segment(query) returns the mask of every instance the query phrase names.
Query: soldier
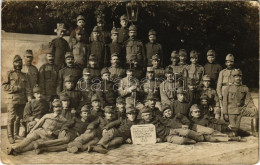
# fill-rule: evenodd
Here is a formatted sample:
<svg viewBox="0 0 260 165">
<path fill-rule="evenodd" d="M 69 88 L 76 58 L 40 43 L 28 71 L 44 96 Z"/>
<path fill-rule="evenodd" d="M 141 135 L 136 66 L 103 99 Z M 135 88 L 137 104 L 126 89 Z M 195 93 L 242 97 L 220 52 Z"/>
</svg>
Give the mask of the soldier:
<svg viewBox="0 0 260 165">
<path fill-rule="evenodd" d="M 240 128 L 240 124 L 242 116 L 248 116 L 253 117 L 252 122 L 252 134 L 257 137 L 258 133 L 257 126 L 259 118 L 258 115 L 258 111 L 254 104 L 248 88 L 246 85 L 242 85 L 242 72 L 240 69 L 236 69 L 232 71 L 232 75 L 234 80 L 234 83 L 224 90 L 223 101 L 223 111 L 224 117 L 225 119 L 229 118 L 230 127 Z"/>
<path fill-rule="evenodd" d="M 87 45 L 83 42 L 83 38 L 84 32 L 82 28 L 78 28 L 76 29 L 75 30 L 76 33 L 75 38 L 75 42 L 73 42 L 70 44 L 70 48 L 74 56 L 76 66 L 77 64 L 79 68 L 82 69 L 85 67 L 86 67 L 87 57 L 88 52 Z"/>
<path fill-rule="evenodd" d="M 60 100 L 56 99 L 55 99 L 52 104 L 53 104 L 53 113 L 44 115 L 37 123 L 25 139 L 22 140 L 19 144 L 14 147 L 8 148 L 8 154 L 11 155 L 9 154 L 15 155 L 16 153 L 20 153 L 26 151 L 27 148 L 28 150 L 27 144 L 28 146 L 31 145 L 35 141 L 39 139 L 47 140 L 54 139 L 57 137 L 60 130 L 62 126 L 66 121 L 66 119 L 61 116 L 62 105 L 61 104 Z"/>
<path fill-rule="evenodd" d="M 39 85 L 42 90 L 43 94 L 44 96 L 45 94 L 46 99 L 48 102 L 52 102 L 52 98 L 53 100 L 56 96 L 57 95 L 56 92 L 58 80 L 58 71 L 59 73 L 58 67 L 54 62 L 54 55 L 50 49 L 45 50 L 45 51 L 47 62 L 47 63 L 42 65 L 39 70 Z"/>
<path fill-rule="evenodd" d="M 81 108 L 80 116 L 82 117 L 78 118 L 75 117 L 70 120 L 69 120 L 62 126 L 60 131 L 59 134 L 58 139 L 53 140 L 49 140 L 41 142 L 35 142 L 34 145 L 35 153 L 38 154 L 39 154 L 45 151 L 49 152 L 66 151 L 66 150 L 70 151 L 72 150 L 68 147 L 68 143 L 72 141 L 77 137 L 82 134 L 86 131 L 88 125 L 93 121 L 93 117 L 91 116 L 90 115 L 90 108 L 86 105 Z"/>
<path fill-rule="evenodd" d="M 89 57 L 88 63 L 88 67 L 86 68 L 88 68 L 92 79 L 95 79 L 100 77 L 101 76 L 100 74 L 101 70 L 100 67 L 98 67 L 97 59 L 95 54 L 91 54 Z"/>
<path fill-rule="evenodd" d="M 129 37 L 129 30 L 127 29 L 128 21 L 127 17 L 125 14 L 121 16 L 120 19 L 121 28 L 118 30 L 118 43 L 119 43 L 123 44 Z"/>
<path fill-rule="evenodd" d="M 59 93 L 60 98 L 61 96 L 66 94 L 69 97 L 71 104 L 72 111 L 74 109 L 76 112 L 78 116 L 80 108 L 79 110 L 80 103 L 82 100 L 82 95 L 81 91 L 75 90 L 75 83 L 74 76 L 70 75 L 69 75 L 64 78 L 64 87 L 63 91 Z"/>
<path fill-rule="evenodd" d="M 85 30 L 84 25 L 85 27 L 85 18 L 81 15 L 80 14 L 77 18 L 77 28 L 76 28 L 72 31 L 70 35 L 70 40 L 68 41 L 72 42 L 72 39 L 76 37 L 76 31 L 78 31 L 78 29 L 82 29 L 83 31 L 82 37 L 82 41 L 83 43 L 87 43 L 87 37 L 85 33 L 86 33 Z"/>
<path fill-rule="evenodd" d="M 93 29 L 92 33 L 93 35 L 93 40 L 89 45 L 89 54 L 92 55 L 90 54 L 95 54 L 97 65 L 98 68 L 100 69 L 104 67 L 104 61 L 107 57 L 106 56 L 105 44 L 101 41 L 99 40 L 100 32 L 98 27 L 96 25 Z"/>
<path fill-rule="evenodd" d="M 124 98 L 120 96 L 116 99 L 116 107 L 115 111 L 117 116 L 117 119 L 125 119 L 126 117 L 126 103 Z"/>
<path fill-rule="evenodd" d="M 135 25 L 131 25 L 129 28 L 129 39 L 125 41 L 124 46 L 125 44 L 126 56 L 126 64 L 128 64 L 128 66 L 131 62 L 131 58 L 132 54 L 138 55 L 137 56 L 137 60 L 139 64 L 143 64 L 142 66 L 146 67 L 147 60 L 146 59 L 144 48 L 144 47 L 141 41 L 136 39 L 137 35 L 137 29 Z"/>
<path fill-rule="evenodd" d="M 207 55 L 207 59 L 208 63 L 204 65 L 204 68 L 205 74 L 209 75 L 210 79 L 211 77 L 211 81 L 212 83 L 211 84 L 214 89 L 216 88 L 216 81 L 217 83 L 219 73 L 222 69 L 222 68 L 219 63 L 218 65 L 215 61 L 216 57 L 216 54 L 214 50 L 208 50 Z"/>
<path fill-rule="evenodd" d="M 27 102 L 24 109 L 23 117 L 23 121 L 27 123 L 26 124 L 25 130 L 28 130 L 25 132 L 30 132 L 30 131 L 43 116 L 49 112 L 49 104 L 43 97 L 41 88 L 37 85 L 33 88 L 33 95 L 35 99 L 33 99 Z"/>
<path fill-rule="evenodd" d="M 144 68 L 142 67 L 142 63 L 139 63 L 137 57 L 137 55 L 136 54 L 132 54 L 130 58 L 130 62 L 131 62 L 129 67 L 133 70 L 133 74 L 135 78 L 136 78 L 140 81 L 144 78 L 145 74 Z"/>
<path fill-rule="evenodd" d="M 24 55 L 24 64 L 22 70 L 22 72 L 26 73 L 31 90 L 32 90 L 35 85 L 38 84 L 38 70 L 36 66 L 32 65 L 33 58 L 33 54 L 32 50 L 26 50 L 25 54 Z"/>
<path fill-rule="evenodd" d="M 196 84 L 196 80 L 192 79 L 187 79 L 187 101 L 189 102 L 190 106 L 194 104 L 198 104 L 200 100 L 200 92 L 199 92 Z"/>
<path fill-rule="evenodd" d="M 91 111 L 91 115 L 96 116 L 94 117 L 104 116 L 104 113 L 102 108 L 103 102 L 102 104 L 103 100 L 104 99 L 99 96 L 100 95 L 94 94 L 91 99 L 91 107 L 92 105 Z"/>
<path fill-rule="evenodd" d="M 105 22 L 104 18 L 100 17 L 97 17 L 97 26 L 100 32 L 100 36 L 99 37 L 101 42 L 105 43 L 106 44 L 110 42 L 110 33 L 104 29 L 105 23 Z"/>
<path fill-rule="evenodd" d="M 108 69 L 110 73 L 110 77 L 113 82 L 117 82 L 118 80 L 123 78 L 124 76 L 125 78 L 125 71 L 126 73 L 125 69 L 121 68 L 120 65 L 121 62 L 123 62 L 119 59 L 118 54 L 114 53 L 111 56 L 111 58 L 110 63 L 111 61 L 111 65 L 112 66 L 108 67 Z"/>
<path fill-rule="evenodd" d="M 180 59 L 179 56 L 178 52 L 175 49 L 173 52 L 172 50 L 171 57 L 172 64 L 166 67 L 168 68 L 172 68 L 174 74 L 178 74 L 181 77 L 187 77 L 187 73 L 188 75 L 186 68 L 182 66 L 186 66 L 184 65 L 178 65 L 179 59 Z M 184 53 L 182 50 L 182 58 L 184 57 Z"/>
<path fill-rule="evenodd" d="M 146 106 L 150 108 L 152 110 L 153 114 L 153 116 L 158 117 L 162 117 L 162 113 L 156 105 L 156 104 L 159 100 L 158 96 L 153 93 L 149 93 L 147 96 L 146 101 Z"/>
<path fill-rule="evenodd" d="M 212 107 L 211 107 L 209 103 L 209 99 L 208 95 L 204 94 L 202 96 L 201 94 L 199 108 L 201 112 L 202 115 L 207 115 L 211 117 L 215 117 L 215 114 Z"/>
<path fill-rule="evenodd" d="M 171 105 L 173 110 L 173 114 L 175 115 L 177 114 L 181 114 L 187 117 L 188 117 L 189 113 L 190 104 L 185 97 L 185 93 L 186 95 L 184 88 L 180 87 L 177 90 L 177 100 L 172 103 Z"/>
<path fill-rule="evenodd" d="M 205 94 L 206 95 L 207 95 L 209 100 L 208 101 L 209 104 L 212 109 L 211 110 L 215 109 L 214 110 L 214 112 L 216 119 L 219 119 L 220 115 L 220 109 L 219 100 L 216 90 L 210 87 L 211 81 L 211 79 L 209 75 L 204 75 L 202 79 L 202 83 L 203 87 L 200 89 L 198 89 L 200 93 L 201 96 Z"/>
<path fill-rule="evenodd" d="M 164 66 L 164 61 L 163 56 L 162 45 L 158 43 L 157 44 L 156 38 L 157 40 L 156 35 L 156 31 L 154 29 L 150 29 L 152 30 L 149 30 L 148 37 L 149 35 L 149 41 L 145 46 L 146 59 L 148 59 L 147 66 L 151 66 L 152 65 L 152 61 L 149 59 L 151 59 L 153 55 L 158 54 L 160 61 L 160 65 L 163 66 Z"/>
<path fill-rule="evenodd" d="M 22 68 L 22 60 L 20 56 L 19 55 L 15 55 L 13 59 L 13 64 L 14 70 L 9 71 L 7 75 L 8 75 L 7 79 L 2 83 L 5 92 L 7 92 L 7 110 L 8 114 L 7 123 L 7 129 L 8 139 L 11 144 L 15 143 L 14 137 L 15 139 L 19 138 L 20 119 L 22 119 L 25 105 L 27 100 L 30 101 L 32 96 L 31 95 L 32 93 L 25 73 L 21 72 Z"/>
<path fill-rule="evenodd" d="M 50 43 L 51 48 L 52 46 L 52 51 L 54 54 L 55 58 L 55 62 L 54 62 L 58 67 L 60 70 L 63 66 L 64 68 L 65 56 L 66 52 L 69 51 L 69 45 L 68 43 L 63 37 L 66 32 L 66 29 L 64 23 L 57 23 L 57 29 L 53 30 L 57 33 L 57 38 L 53 39 Z"/>
<path fill-rule="evenodd" d="M 165 78 L 165 72 L 163 68 L 161 67 L 160 66 L 160 62 L 161 60 L 158 54 L 156 54 L 152 56 L 151 60 L 152 62 L 152 66 L 154 70 L 155 78 L 160 80 L 162 82 Z"/>
<path fill-rule="evenodd" d="M 65 56 L 66 65 L 68 65 L 60 70 L 59 69 L 58 83 L 57 88 L 57 92 L 58 96 L 60 93 L 64 88 L 64 80 L 66 76 L 70 75 L 74 77 L 73 80 L 74 78 L 74 84 L 76 84 L 79 79 L 80 79 L 82 75 L 82 71 L 75 65 L 74 61 L 74 57 L 72 53 L 71 52 L 67 52 Z"/>
<path fill-rule="evenodd" d="M 188 66 L 186 62 L 187 58 L 187 53 L 185 49 L 180 49 L 178 55 L 179 53 L 179 60 L 180 60 L 178 64 L 179 65 L 181 69 L 179 70 L 182 70 Z"/>
<path fill-rule="evenodd" d="M 188 65 L 186 68 L 188 72 L 188 78 L 193 79 L 196 81 L 196 85 L 199 85 L 201 82 L 202 77 L 204 74 L 204 68 L 196 62 L 198 62 L 198 52 L 194 50 L 193 49 L 190 53 L 190 57 L 191 65 Z"/>
<path fill-rule="evenodd" d="M 64 94 L 60 95 L 60 99 L 62 104 L 62 116 L 68 120 L 70 120 L 74 117 L 75 117 L 76 110 L 71 108 L 72 107 L 71 104 L 70 98 L 65 92 Z"/>
<path fill-rule="evenodd" d="M 118 40 L 118 34 L 119 34 L 117 29 L 115 28 L 114 27 L 111 31 L 111 37 L 112 41 L 109 45 L 108 43 L 107 52 L 108 50 L 107 55 L 107 56 L 105 60 L 106 66 L 109 66 L 109 61 L 112 57 L 113 54 L 117 54 L 117 55 L 119 59 L 122 63 L 121 62 L 120 66 L 125 66 L 124 61 L 125 63 L 125 56 L 123 51 L 123 47 L 122 43 L 119 43 Z"/>
</svg>

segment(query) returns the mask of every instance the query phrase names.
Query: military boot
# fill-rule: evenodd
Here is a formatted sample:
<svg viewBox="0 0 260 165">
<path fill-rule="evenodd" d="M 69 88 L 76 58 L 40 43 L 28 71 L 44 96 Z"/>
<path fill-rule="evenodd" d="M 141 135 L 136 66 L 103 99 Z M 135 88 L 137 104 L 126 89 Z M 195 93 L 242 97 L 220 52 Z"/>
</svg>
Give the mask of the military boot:
<svg viewBox="0 0 260 165">
<path fill-rule="evenodd" d="M 10 144 L 14 144 L 15 143 L 14 136 L 13 127 L 14 129 L 13 125 L 9 125 L 8 123 L 7 128 L 8 139 Z"/>
<path fill-rule="evenodd" d="M 14 139 L 16 140 L 20 140 L 23 139 L 19 136 L 20 122 L 16 122 L 15 120 L 14 125 Z"/>
<path fill-rule="evenodd" d="M 106 149 L 101 145 L 97 145 L 93 147 L 93 151 L 100 153 L 105 154 L 109 151 Z"/>
<path fill-rule="evenodd" d="M 251 120 L 251 127 L 252 135 L 256 137 L 259 137 L 259 118 L 254 118 L 252 119 Z"/>
<path fill-rule="evenodd" d="M 187 137 L 196 141 L 196 142 L 200 142 L 204 141 L 204 136 L 203 135 L 192 130 L 191 129 L 188 133 Z"/>
<path fill-rule="evenodd" d="M 27 133 L 27 129 L 26 124 L 25 122 L 22 122 L 21 125 L 24 130 L 21 135 L 21 137 L 26 137 Z"/>
</svg>

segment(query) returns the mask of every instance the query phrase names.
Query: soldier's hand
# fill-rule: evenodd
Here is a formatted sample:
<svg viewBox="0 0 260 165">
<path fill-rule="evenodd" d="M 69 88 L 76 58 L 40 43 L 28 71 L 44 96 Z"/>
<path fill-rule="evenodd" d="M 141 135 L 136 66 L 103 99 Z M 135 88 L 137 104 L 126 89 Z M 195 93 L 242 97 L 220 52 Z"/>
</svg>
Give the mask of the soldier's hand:
<svg viewBox="0 0 260 165">
<path fill-rule="evenodd" d="M 126 141 L 127 144 L 131 144 L 132 142 L 132 141 L 129 137 Z"/>
</svg>

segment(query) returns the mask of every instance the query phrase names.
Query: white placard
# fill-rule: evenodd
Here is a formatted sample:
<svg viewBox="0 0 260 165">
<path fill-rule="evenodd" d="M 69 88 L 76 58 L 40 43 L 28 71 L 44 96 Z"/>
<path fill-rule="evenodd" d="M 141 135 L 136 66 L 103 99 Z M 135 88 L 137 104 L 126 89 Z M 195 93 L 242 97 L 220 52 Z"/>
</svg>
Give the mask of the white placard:
<svg viewBox="0 0 260 165">
<path fill-rule="evenodd" d="M 133 144 L 155 144 L 156 142 L 156 130 L 154 125 L 152 124 L 146 124 L 142 125 L 133 125 L 131 128 L 131 133 Z"/>
</svg>

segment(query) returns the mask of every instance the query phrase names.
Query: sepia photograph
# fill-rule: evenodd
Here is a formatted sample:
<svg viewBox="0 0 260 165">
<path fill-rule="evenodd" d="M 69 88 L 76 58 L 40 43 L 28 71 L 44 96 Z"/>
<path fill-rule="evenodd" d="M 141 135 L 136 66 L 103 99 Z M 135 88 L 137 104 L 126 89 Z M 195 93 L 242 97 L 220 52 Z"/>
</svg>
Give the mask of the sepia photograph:
<svg viewBox="0 0 260 165">
<path fill-rule="evenodd" d="M 259 28 L 259 9 L 260 5 L 258 1 L 245 1 L 219 0 L 215 1 L 140 0 L 3 0 L 1 4 L 1 132 L 1 164 L 257 164 L 259 160 Z"/>
</svg>

